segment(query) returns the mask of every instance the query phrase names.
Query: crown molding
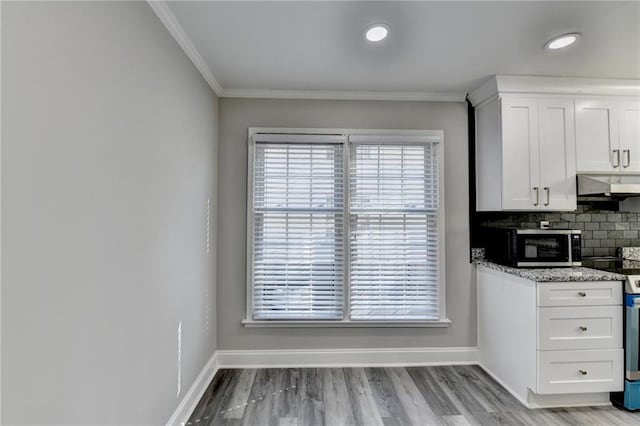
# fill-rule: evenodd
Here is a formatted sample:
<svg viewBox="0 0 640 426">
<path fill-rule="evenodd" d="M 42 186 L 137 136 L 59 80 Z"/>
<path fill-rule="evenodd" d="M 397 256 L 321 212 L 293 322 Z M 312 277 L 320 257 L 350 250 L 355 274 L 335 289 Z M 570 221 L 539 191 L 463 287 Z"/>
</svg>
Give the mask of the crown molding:
<svg viewBox="0 0 640 426">
<path fill-rule="evenodd" d="M 222 90 L 221 97 L 234 98 L 257 98 L 280 99 L 335 100 L 361 100 L 384 101 L 427 101 L 450 102 L 463 102 L 465 99 L 465 93 L 447 92 L 422 92 L 418 91 L 414 92 L 372 91 L 351 91 L 341 90 L 337 91 L 327 90 L 280 90 L 258 89 L 235 89 L 231 88 Z"/>
<path fill-rule="evenodd" d="M 475 107 L 483 104 L 499 95 L 510 93 L 521 94 L 534 94 L 580 96 L 603 96 L 640 97 L 640 80 L 628 79 L 613 79 L 566 77 L 513 75 L 494 75 L 483 84 L 469 93 L 469 99 Z"/>
<path fill-rule="evenodd" d="M 218 82 L 209 67 L 196 48 L 182 27 L 173 13 L 164 0 L 146 0 L 149 5 L 192 62 L 215 93 L 219 96 L 223 93 L 222 87 Z"/>
</svg>

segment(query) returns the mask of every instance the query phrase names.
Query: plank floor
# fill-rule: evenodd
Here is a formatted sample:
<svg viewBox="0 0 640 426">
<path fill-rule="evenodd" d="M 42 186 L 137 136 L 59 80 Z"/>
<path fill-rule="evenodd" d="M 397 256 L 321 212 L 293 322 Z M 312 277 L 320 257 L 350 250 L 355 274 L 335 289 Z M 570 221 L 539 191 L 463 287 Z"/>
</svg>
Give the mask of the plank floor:
<svg viewBox="0 0 640 426">
<path fill-rule="evenodd" d="M 355 425 L 618 425 L 640 424 L 640 413 L 631 413 L 611 407 L 586 407 L 530 410 L 526 408 L 478 366 L 440 366 L 434 367 L 382 368 L 339 368 L 247 369 L 225 369 L 218 371 L 186 425 L 266 425 L 270 426 Z"/>
</svg>

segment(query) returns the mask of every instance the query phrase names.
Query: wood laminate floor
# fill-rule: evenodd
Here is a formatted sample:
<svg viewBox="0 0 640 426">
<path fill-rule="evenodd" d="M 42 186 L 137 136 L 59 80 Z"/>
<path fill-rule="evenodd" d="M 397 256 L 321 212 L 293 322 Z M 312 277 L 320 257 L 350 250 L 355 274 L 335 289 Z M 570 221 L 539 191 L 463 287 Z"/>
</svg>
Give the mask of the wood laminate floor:
<svg viewBox="0 0 640 426">
<path fill-rule="evenodd" d="M 612 407 L 591 407 L 531 410 L 526 408 L 478 366 L 440 366 L 434 367 L 382 368 L 326 368 L 258 369 L 226 369 L 218 371 L 186 425 L 267 425 L 271 426 L 352 425 L 555 425 L 621 425 L 640 424 L 640 414 L 631 413 Z"/>
</svg>

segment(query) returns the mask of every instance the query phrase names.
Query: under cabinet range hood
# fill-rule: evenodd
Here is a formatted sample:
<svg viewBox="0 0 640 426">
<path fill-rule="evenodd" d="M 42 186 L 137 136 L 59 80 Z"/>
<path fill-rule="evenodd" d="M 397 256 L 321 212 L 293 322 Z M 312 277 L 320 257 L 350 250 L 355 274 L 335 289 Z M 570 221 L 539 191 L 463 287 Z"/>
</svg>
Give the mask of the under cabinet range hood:
<svg viewBox="0 0 640 426">
<path fill-rule="evenodd" d="M 615 198 L 637 197 L 640 196 L 640 174 L 578 174 L 577 181 L 578 196 L 589 197 L 601 196 Z"/>
</svg>

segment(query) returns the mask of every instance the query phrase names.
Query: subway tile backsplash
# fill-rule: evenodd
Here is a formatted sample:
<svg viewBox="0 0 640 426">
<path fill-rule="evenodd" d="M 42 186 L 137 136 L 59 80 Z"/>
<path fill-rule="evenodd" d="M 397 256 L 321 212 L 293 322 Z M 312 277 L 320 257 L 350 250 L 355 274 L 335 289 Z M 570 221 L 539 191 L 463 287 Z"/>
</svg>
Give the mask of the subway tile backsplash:
<svg viewBox="0 0 640 426">
<path fill-rule="evenodd" d="M 579 204 L 576 212 L 564 213 L 528 212 L 524 213 L 486 212 L 476 213 L 476 223 L 480 226 L 510 226 L 538 228 L 540 221 L 549 221 L 552 228 L 582 229 L 582 250 L 583 256 L 616 256 L 618 247 L 640 247 L 640 213 L 632 213 L 618 212 L 614 204 L 601 204 Z"/>
</svg>

